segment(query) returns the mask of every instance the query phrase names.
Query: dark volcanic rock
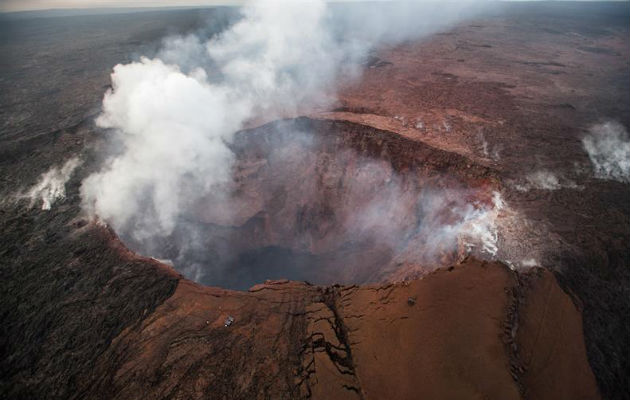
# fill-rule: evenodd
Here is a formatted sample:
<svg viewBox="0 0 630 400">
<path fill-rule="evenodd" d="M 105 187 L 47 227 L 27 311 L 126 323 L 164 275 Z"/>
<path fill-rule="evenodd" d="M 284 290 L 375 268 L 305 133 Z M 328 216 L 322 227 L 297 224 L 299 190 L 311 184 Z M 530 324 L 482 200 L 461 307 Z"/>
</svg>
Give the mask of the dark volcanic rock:
<svg viewBox="0 0 630 400">
<path fill-rule="evenodd" d="M 1 392 L 5 398 L 23 399 L 46 398 L 82 398 L 81 393 L 89 387 L 93 377 L 95 360 L 125 328 L 138 323 L 173 293 L 177 282 L 177 276 L 158 267 L 158 263 L 132 256 L 107 229 L 90 225 L 77 229 L 67 208 L 77 208 L 65 205 L 52 212 L 30 211 L 22 208 L 17 216 L 2 211 L 2 231 L 0 235 L 0 253 L 2 276 L 0 288 L 3 294 L 0 310 L 2 331 L 0 349 Z"/>
</svg>

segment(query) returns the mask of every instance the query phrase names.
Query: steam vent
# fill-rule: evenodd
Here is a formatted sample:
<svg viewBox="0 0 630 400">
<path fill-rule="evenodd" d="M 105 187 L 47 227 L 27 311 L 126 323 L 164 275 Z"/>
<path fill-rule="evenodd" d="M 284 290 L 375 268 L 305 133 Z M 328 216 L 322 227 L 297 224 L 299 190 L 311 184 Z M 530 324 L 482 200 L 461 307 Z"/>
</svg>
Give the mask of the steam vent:
<svg viewBox="0 0 630 400">
<path fill-rule="evenodd" d="M 490 399 L 551 400 L 630 399 L 630 2 L 391 1 L 247 0 L 240 2 L 143 2 L 111 1 L 5 0 L 0 8 L 0 399 L 325 399 Z"/>
</svg>

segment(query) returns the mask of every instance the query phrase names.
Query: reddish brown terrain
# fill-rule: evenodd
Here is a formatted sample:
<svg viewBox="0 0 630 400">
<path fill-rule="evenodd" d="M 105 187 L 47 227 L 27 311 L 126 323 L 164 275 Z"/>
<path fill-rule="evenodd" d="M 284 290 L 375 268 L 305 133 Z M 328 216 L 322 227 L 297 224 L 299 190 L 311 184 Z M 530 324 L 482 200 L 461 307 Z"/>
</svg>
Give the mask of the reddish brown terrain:
<svg viewBox="0 0 630 400">
<path fill-rule="evenodd" d="M 377 49 L 366 63 L 361 79 L 344 85 L 332 109 L 304 112 L 300 117 L 253 126 L 239 133 L 231 146 L 237 156 L 234 213 L 226 218 L 215 198 L 199 205 L 192 217 L 204 229 L 207 254 L 192 254 L 199 262 L 216 262 L 233 273 L 208 275 L 199 284 L 185 278 L 167 264 L 133 253 L 134 241 L 87 219 L 81 211 L 79 191 L 82 179 L 97 168 L 104 138 L 89 116 L 107 84 L 110 64 L 86 70 L 99 90 L 86 91 L 74 116 L 56 117 L 51 130 L 17 137 L 25 128 L 6 123 L 0 139 L 0 265 L 1 275 L 0 397 L 19 399 L 419 399 L 630 399 L 629 372 L 630 254 L 630 184 L 594 178 L 581 141 L 592 124 L 612 119 L 630 127 L 630 51 L 627 5 L 611 5 L 595 11 L 587 5 L 545 5 L 513 5 L 498 14 L 466 23 L 424 39 Z M 498 252 L 492 256 L 466 243 L 445 243 L 428 257 L 421 249 L 432 239 L 411 234 L 407 225 L 419 217 L 411 204 L 403 201 L 392 217 L 385 243 L 367 233 L 345 248 L 338 245 L 355 226 L 348 216 L 382 194 L 392 181 L 416 197 L 429 188 L 464 191 L 476 208 L 489 206 L 496 191 L 508 205 L 496 214 Z M 65 199 L 46 211 L 11 198 L 15 188 L 30 187 L 44 171 L 77 153 L 87 160 L 67 184 Z M 529 172 L 548 169 L 570 183 L 551 190 L 533 187 L 523 191 Z M 176 231 L 157 255 L 166 259 L 181 243 Z M 286 128 L 314 133 L 314 143 L 286 136 Z M 222 258 L 222 242 L 241 257 L 236 261 Z M 361 175 L 365 160 L 378 167 L 379 174 Z M 20 82 L 32 64 L 13 71 L 12 82 Z M 34 109 L 51 101 L 32 87 L 43 99 L 34 101 Z M 49 95 L 72 98 L 67 87 Z M 2 98 L 5 109 L 18 105 Z"/>
<path fill-rule="evenodd" d="M 592 399 L 598 397 L 594 376 L 587 363 L 580 314 L 571 300 L 559 287 L 550 273 L 540 269 L 518 276 L 501 264 L 467 260 L 461 264 L 410 282 L 367 287 L 347 286 L 319 287 L 297 282 L 271 281 L 254 286 L 247 293 L 200 286 L 188 281 L 181 281 L 173 295 L 141 323 L 125 329 L 96 361 L 95 371 L 100 377 L 94 386 L 82 388 L 84 395 L 91 398 L 135 398 L 140 392 L 147 398 L 203 398 L 220 393 L 228 398 L 316 398 L 320 399 L 383 398 L 412 399 L 420 397 L 439 398 L 499 398 L 503 399 L 538 398 Z M 234 325 L 226 328 L 223 323 L 230 314 L 236 319 Z"/>
</svg>

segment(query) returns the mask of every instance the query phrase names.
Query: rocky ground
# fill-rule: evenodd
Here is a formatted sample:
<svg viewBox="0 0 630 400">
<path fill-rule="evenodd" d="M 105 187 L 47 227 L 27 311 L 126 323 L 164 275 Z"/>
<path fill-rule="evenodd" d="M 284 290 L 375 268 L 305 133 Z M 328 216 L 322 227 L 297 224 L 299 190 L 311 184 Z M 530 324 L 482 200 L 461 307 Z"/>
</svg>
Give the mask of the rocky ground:
<svg viewBox="0 0 630 400">
<path fill-rule="evenodd" d="M 342 89 L 336 106 L 290 123 L 305 124 L 318 132 L 344 136 L 367 155 L 383 157 L 395 171 L 418 170 L 419 153 L 428 172 L 445 170 L 470 186 L 492 185 L 520 218 L 505 226 L 497 258 L 516 266 L 516 272 L 504 264 L 459 256 L 417 280 L 417 271 L 404 269 L 369 285 L 319 285 L 283 280 L 261 282 L 245 292 L 202 286 L 185 279 L 166 264 L 133 254 L 109 228 L 89 222 L 80 212 L 80 181 L 98 165 L 97 145 L 103 138 L 91 123 L 113 64 L 128 60 L 136 52 L 156 47 L 167 25 L 185 31 L 198 28 L 204 20 L 194 11 L 117 18 L 138 21 L 131 31 L 120 30 L 121 38 L 101 35 L 112 19 L 98 17 L 3 24 L 1 47 L 0 216 L 1 303 L 0 394 L 7 398 L 364 398 L 597 398 L 622 399 L 630 397 L 627 317 L 630 313 L 630 185 L 593 177 L 581 140 L 593 124 L 612 119 L 630 127 L 630 86 L 627 5 L 611 5 L 595 10 L 589 5 L 516 5 L 500 14 L 470 22 L 422 41 L 378 49 L 367 62 L 363 78 Z M 47 210 L 15 196 L 33 185 L 42 173 L 79 153 L 85 161 L 66 185 L 66 198 Z M 551 171 L 560 179 L 558 185 L 539 187 L 527 179 L 535 171 Z M 18 46 L 10 38 L 18 31 L 32 45 Z M 274 123 L 243 132 L 264 136 Z M 70 32 L 85 31 L 76 42 L 63 41 Z M 539 267 L 521 268 L 524 258 L 533 258 Z M 91 43 L 95 36 L 103 41 L 94 54 Z M 63 43 L 63 51 L 50 51 L 50 43 Z M 259 210 L 248 203 L 243 218 Z"/>
</svg>

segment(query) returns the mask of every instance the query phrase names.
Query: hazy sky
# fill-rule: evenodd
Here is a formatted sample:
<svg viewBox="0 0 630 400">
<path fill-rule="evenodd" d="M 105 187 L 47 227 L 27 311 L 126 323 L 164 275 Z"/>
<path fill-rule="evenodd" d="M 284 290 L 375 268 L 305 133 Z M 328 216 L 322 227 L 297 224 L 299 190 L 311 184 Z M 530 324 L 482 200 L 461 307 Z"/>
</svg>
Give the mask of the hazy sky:
<svg viewBox="0 0 630 400">
<path fill-rule="evenodd" d="M 161 7 L 166 6 L 170 7 L 189 6 L 219 5 L 232 4 L 241 4 L 244 0 L 138 0 L 134 1 L 124 0 L 0 0 L 0 11 L 5 12 L 31 10 L 58 9 L 97 8 L 132 7 Z"/>
<path fill-rule="evenodd" d="M 246 0 L 138 0 L 134 1 L 126 0 L 0 0 L 0 12 L 22 11 L 29 10 L 64 9 L 106 8 L 127 7 L 173 7 L 196 6 L 205 6 L 235 4 L 241 4 Z M 522 1 L 520 0 L 507 0 L 510 1 Z M 579 1 L 590 1 L 588 0 L 576 0 Z M 355 0 L 344 0 L 347 1 L 357 1 Z M 627 0 L 618 0 L 621 1 L 629 1 Z"/>
</svg>

